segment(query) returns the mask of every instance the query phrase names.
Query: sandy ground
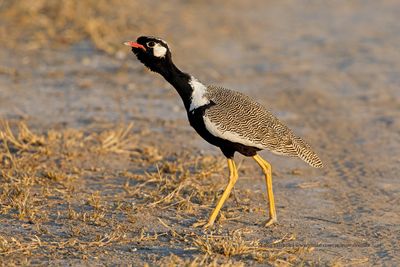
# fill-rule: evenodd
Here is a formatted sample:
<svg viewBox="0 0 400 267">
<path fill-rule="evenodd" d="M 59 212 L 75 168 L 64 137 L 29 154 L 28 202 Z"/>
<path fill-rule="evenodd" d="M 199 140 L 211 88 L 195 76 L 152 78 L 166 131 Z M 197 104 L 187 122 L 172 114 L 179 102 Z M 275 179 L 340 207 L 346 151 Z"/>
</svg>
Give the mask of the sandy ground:
<svg viewBox="0 0 400 267">
<path fill-rule="evenodd" d="M 262 227 L 267 218 L 265 185 L 260 171 L 252 160 L 236 155 L 240 168 L 240 177 L 235 190 L 236 201 L 232 196 L 222 210 L 223 217 L 211 232 L 191 227 L 197 221 L 207 217 L 227 179 L 224 157 L 217 149 L 205 143 L 190 127 L 178 95 L 160 76 L 146 71 L 128 50 L 113 56 L 97 51 L 90 41 L 84 40 L 68 47 L 27 51 L 22 44 L 14 49 L 5 48 L 0 51 L 0 117 L 9 122 L 14 133 L 18 133 L 18 123 L 24 121 L 35 136 L 45 138 L 32 148 L 10 144 L 11 150 L 2 152 L 0 235 L 0 261 L 4 264 L 86 264 L 181 265 L 193 262 L 204 264 L 284 265 L 289 263 L 311 265 L 400 265 L 400 214 L 399 202 L 400 142 L 400 26 L 398 22 L 399 1 L 334 1 L 321 3 L 317 1 L 276 1 L 232 2 L 221 7 L 216 0 L 208 3 L 174 1 L 162 15 L 154 18 L 155 32 L 137 32 L 131 28 L 130 40 L 142 34 L 158 35 L 170 43 L 176 65 L 206 83 L 220 85 L 241 91 L 257 99 L 312 145 L 326 165 L 322 170 L 313 169 L 299 160 L 275 156 L 266 151 L 261 153 L 274 167 L 273 179 L 279 224 L 270 228 Z M 9 189 L 21 176 L 7 171 L 8 157 L 16 161 L 28 158 L 38 164 L 23 170 L 34 174 L 31 182 L 25 184 L 34 214 L 16 205 L 15 192 Z M 253 247 L 253 250 L 230 253 L 223 249 L 224 241 L 231 246 Z M 109 149 L 106 139 L 114 133 L 120 137 L 119 144 Z M 128 139 L 119 129 L 126 129 L 131 122 Z M 176 186 L 185 179 L 190 179 L 179 191 Z M 62 173 L 62 179 L 48 173 Z"/>
</svg>

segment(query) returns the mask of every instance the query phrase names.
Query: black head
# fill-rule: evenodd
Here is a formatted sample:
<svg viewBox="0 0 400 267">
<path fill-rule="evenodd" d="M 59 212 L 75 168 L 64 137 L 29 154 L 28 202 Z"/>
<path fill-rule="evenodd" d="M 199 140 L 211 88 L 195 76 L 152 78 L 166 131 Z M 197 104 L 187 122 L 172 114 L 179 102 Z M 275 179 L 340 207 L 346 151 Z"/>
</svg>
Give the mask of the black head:
<svg viewBox="0 0 400 267">
<path fill-rule="evenodd" d="M 163 40 L 159 38 L 147 36 L 140 36 L 136 42 L 130 41 L 123 43 L 126 45 L 132 47 L 132 51 L 143 64 L 151 70 L 162 74 L 165 70 L 170 65 L 171 61 L 171 53 L 167 43 Z"/>
</svg>

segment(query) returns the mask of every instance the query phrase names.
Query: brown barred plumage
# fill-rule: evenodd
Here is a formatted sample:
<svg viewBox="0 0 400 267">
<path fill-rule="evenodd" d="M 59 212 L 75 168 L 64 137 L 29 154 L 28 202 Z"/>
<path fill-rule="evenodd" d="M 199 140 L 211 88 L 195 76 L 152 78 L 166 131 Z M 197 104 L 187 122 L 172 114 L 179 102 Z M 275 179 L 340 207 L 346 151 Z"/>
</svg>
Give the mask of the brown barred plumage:
<svg viewBox="0 0 400 267">
<path fill-rule="evenodd" d="M 307 143 L 293 133 L 289 128 L 276 118 L 273 114 L 251 98 L 241 93 L 220 87 L 212 86 L 208 86 L 205 97 L 216 104 L 205 110 L 205 116 L 213 123 L 214 123 L 221 132 L 229 132 L 234 133 L 258 146 L 261 146 L 277 154 L 289 156 L 297 156 L 312 166 L 318 168 L 324 167 L 319 158 Z"/>
</svg>

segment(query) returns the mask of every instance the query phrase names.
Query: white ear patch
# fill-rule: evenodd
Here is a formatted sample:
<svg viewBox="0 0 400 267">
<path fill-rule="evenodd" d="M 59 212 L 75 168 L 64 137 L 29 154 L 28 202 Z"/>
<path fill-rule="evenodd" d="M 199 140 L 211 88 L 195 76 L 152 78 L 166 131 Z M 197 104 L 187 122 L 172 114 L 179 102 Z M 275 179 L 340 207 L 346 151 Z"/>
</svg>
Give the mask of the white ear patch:
<svg viewBox="0 0 400 267">
<path fill-rule="evenodd" d="M 163 46 L 157 43 L 156 44 L 153 48 L 153 52 L 154 56 L 162 58 L 163 57 L 165 57 L 167 50 L 168 49 Z"/>
</svg>

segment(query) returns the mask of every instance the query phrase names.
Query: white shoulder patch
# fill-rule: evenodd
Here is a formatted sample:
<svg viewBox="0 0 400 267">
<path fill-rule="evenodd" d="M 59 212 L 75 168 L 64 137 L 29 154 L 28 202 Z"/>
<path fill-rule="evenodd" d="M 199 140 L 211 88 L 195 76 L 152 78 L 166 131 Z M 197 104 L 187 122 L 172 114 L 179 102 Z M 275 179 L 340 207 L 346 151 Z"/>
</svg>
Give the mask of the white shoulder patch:
<svg viewBox="0 0 400 267">
<path fill-rule="evenodd" d="M 197 108 L 205 105 L 210 103 L 209 99 L 208 99 L 204 96 L 206 92 L 207 88 L 206 86 L 193 77 L 192 76 L 189 82 L 189 83 L 193 90 L 192 93 L 190 106 L 189 111 L 191 111 Z"/>
<path fill-rule="evenodd" d="M 208 117 L 204 116 L 203 117 L 204 123 L 206 128 L 211 134 L 215 136 L 232 142 L 239 143 L 243 145 L 250 146 L 262 149 L 266 148 L 263 145 L 254 143 L 254 142 L 245 138 L 234 132 L 228 131 L 223 131 L 219 129 L 218 125 L 212 122 L 211 121 Z"/>
<path fill-rule="evenodd" d="M 153 48 L 153 52 L 154 56 L 162 58 L 163 57 L 165 57 L 167 50 L 168 49 L 163 46 L 157 43 Z"/>
</svg>

